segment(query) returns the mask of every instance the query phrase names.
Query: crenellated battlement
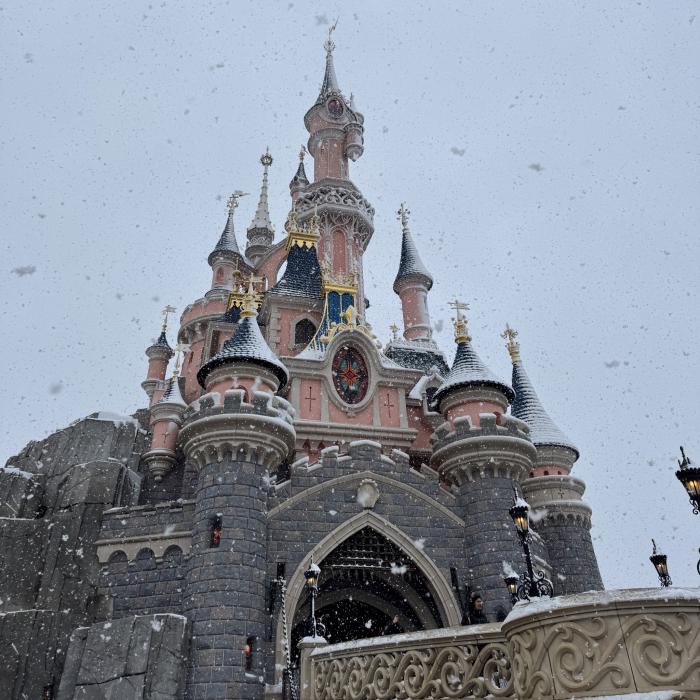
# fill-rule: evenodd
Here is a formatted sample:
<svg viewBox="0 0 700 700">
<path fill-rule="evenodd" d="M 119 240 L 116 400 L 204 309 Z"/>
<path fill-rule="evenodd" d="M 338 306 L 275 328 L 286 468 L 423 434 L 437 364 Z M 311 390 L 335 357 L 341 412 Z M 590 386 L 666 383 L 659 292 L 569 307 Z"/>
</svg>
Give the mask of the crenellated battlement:
<svg viewBox="0 0 700 700">
<path fill-rule="evenodd" d="M 294 409 L 285 399 L 267 392 L 254 391 L 250 402 L 245 402 L 246 392 L 242 389 L 231 389 L 222 394 L 216 393 L 206 394 L 187 408 L 184 415 L 184 423 L 179 436 L 179 441 L 184 451 L 200 468 L 213 461 L 220 462 L 227 458 L 264 464 L 268 469 L 277 466 L 294 448 L 295 432 L 293 423 Z"/>
<path fill-rule="evenodd" d="M 528 426 L 522 421 L 511 416 L 489 413 L 479 414 L 479 425 L 475 426 L 469 416 L 460 417 L 451 422 L 445 422 L 438 427 L 430 438 L 434 448 L 431 465 L 455 483 L 460 484 L 464 480 L 470 480 L 487 475 L 507 475 L 519 480 L 528 472 L 536 458 L 536 450 L 530 439 Z"/>
</svg>

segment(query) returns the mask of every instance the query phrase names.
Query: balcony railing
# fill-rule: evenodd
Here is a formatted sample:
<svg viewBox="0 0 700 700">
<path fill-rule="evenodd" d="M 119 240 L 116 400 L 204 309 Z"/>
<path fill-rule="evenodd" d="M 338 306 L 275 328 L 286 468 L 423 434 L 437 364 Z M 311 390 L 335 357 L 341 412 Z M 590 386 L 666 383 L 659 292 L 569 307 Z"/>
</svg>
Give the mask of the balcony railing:
<svg viewBox="0 0 700 700">
<path fill-rule="evenodd" d="M 499 624 L 485 624 L 403 634 L 304 649 L 302 645 L 300 700 L 381 700 L 428 699 L 433 700 L 493 697 L 500 698 L 514 697 L 512 676 L 508 647 Z"/>
</svg>

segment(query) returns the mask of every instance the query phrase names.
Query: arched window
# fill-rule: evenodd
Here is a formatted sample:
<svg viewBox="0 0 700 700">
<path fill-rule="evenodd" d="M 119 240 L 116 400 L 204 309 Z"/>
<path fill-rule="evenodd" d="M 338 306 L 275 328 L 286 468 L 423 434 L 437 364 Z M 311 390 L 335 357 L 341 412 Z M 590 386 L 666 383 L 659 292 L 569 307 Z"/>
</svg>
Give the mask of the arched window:
<svg viewBox="0 0 700 700">
<path fill-rule="evenodd" d="M 294 333 L 294 341 L 295 345 L 307 345 L 313 338 L 316 332 L 316 327 L 313 322 L 307 319 L 302 319 L 296 323 Z"/>
</svg>

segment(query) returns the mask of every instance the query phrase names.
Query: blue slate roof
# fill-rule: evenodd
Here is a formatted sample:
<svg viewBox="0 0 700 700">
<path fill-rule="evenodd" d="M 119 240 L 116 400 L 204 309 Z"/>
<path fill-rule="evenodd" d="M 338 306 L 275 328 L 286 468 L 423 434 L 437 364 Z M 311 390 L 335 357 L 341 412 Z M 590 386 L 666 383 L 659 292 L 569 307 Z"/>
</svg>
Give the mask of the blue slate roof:
<svg viewBox="0 0 700 700">
<path fill-rule="evenodd" d="M 570 449 L 578 455 L 578 450 L 571 440 L 560 430 L 543 407 L 521 361 L 518 359 L 513 365 L 512 380 L 516 395 L 511 407 L 511 415 L 524 421 L 530 427 L 530 436 L 534 446 L 562 446 Z"/>
<path fill-rule="evenodd" d="M 412 237 L 408 228 L 404 226 L 403 233 L 401 255 L 399 269 L 395 279 L 393 287 L 396 293 L 398 283 L 405 278 L 417 276 L 422 277 L 425 281 L 429 290 L 433 284 L 433 278 L 421 260 Z"/>
<path fill-rule="evenodd" d="M 290 248 L 287 257 L 287 265 L 282 277 L 268 292 L 269 294 L 317 299 L 322 297 L 322 276 L 315 246 L 310 247 L 295 245 Z"/>
<path fill-rule="evenodd" d="M 268 346 L 262 335 L 257 322 L 256 316 L 243 316 L 233 336 L 226 341 L 219 352 L 201 367 L 197 374 L 197 379 L 201 386 L 205 387 L 207 377 L 212 370 L 222 365 L 239 361 L 244 361 L 259 364 L 272 371 L 280 381 L 280 390 L 286 385 L 289 376 L 286 368 Z"/>
<path fill-rule="evenodd" d="M 515 393 L 509 385 L 502 381 L 485 365 L 472 346 L 470 341 L 458 343 L 455 359 L 451 369 L 442 385 L 437 390 L 433 398 L 434 405 L 439 408 L 440 403 L 453 389 L 472 386 L 476 387 L 481 386 L 492 387 L 504 393 L 510 402 L 514 400 Z"/>
</svg>

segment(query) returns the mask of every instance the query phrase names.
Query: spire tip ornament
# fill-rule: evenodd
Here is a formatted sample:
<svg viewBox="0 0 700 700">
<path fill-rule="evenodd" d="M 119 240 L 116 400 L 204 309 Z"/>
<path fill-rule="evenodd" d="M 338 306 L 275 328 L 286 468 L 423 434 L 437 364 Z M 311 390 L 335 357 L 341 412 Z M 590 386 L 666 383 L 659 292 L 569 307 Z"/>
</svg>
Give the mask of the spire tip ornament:
<svg viewBox="0 0 700 700">
<path fill-rule="evenodd" d="M 335 30 L 337 26 L 338 20 L 337 18 L 333 25 L 329 28 L 328 32 L 328 36 L 324 44 L 324 49 L 326 50 L 327 56 L 331 54 L 335 48 L 335 44 L 332 40 L 332 34 Z"/>
<path fill-rule="evenodd" d="M 269 147 L 267 147 L 265 153 L 261 156 L 260 161 L 262 165 L 266 168 L 272 165 L 273 159 L 269 152 Z"/>
<path fill-rule="evenodd" d="M 469 304 L 461 302 L 456 299 L 448 304 L 448 305 L 455 310 L 455 316 L 453 320 L 455 337 L 455 341 L 458 345 L 464 343 L 470 342 L 471 338 L 468 333 L 467 322 L 461 312 L 469 310 Z"/>
<path fill-rule="evenodd" d="M 513 364 L 515 364 L 520 360 L 519 349 L 519 343 L 514 340 L 518 335 L 518 331 L 510 327 L 507 323 L 504 331 L 500 336 L 507 341 L 506 346 L 505 346 L 509 353 Z"/>
<path fill-rule="evenodd" d="M 232 213 L 234 209 L 239 206 L 238 199 L 241 197 L 246 196 L 250 193 L 246 193 L 239 190 L 235 190 L 227 200 L 227 206 L 230 212 Z"/>
<path fill-rule="evenodd" d="M 170 313 L 175 313 L 176 309 L 175 307 L 170 305 L 166 305 L 166 307 L 162 310 L 163 318 L 162 328 L 161 329 L 162 333 L 166 333 L 168 322 L 168 317 Z"/>
<path fill-rule="evenodd" d="M 403 232 L 406 232 L 408 228 L 408 223 L 410 214 L 410 210 L 407 209 L 403 201 L 397 213 L 397 218 L 401 223 Z"/>
</svg>

